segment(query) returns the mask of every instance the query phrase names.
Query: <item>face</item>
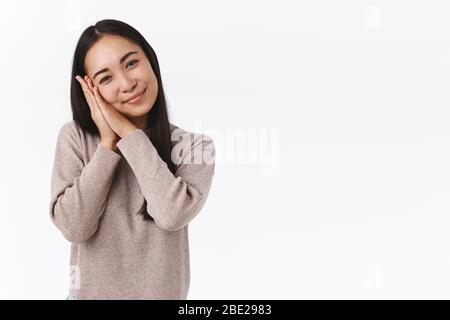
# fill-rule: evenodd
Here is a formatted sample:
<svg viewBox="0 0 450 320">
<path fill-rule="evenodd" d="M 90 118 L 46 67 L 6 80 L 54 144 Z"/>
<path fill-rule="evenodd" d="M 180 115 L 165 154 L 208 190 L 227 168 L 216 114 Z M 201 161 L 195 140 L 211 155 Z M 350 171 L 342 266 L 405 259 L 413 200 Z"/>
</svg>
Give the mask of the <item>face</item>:
<svg viewBox="0 0 450 320">
<path fill-rule="evenodd" d="M 117 110 L 129 118 L 141 118 L 147 114 L 151 109 L 156 100 L 158 89 L 157 79 L 153 71 L 150 63 L 146 56 L 140 47 L 127 39 L 118 36 L 105 34 L 88 50 L 85 60 L 85 70 L 87 75 L 98 88 L 104 100 Z M 136 99 L 128 100 L 132 97 L 139 94 L 143 94 Z"/>
</svg>

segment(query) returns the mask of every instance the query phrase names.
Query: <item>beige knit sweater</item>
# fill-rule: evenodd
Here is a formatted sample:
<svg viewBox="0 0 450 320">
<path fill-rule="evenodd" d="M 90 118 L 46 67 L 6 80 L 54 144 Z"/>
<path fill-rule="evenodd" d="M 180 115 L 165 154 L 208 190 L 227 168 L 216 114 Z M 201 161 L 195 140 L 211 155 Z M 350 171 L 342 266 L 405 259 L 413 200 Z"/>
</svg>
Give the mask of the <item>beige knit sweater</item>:
<svg viewBox="0 0 450 320">
<path fill-rule="evenodd" d="M 190 279 L 188 224 L 202 209 L 209 193 L 214 173 L 214 144 L 211 138 L 202 134 L 192 134 L 170 123 L 174 144 L 172 158 L 176 166 L 176 174 L 172 174 L 149 139 L 149 131 L 136 130 L 117 142 L 117 152 L 99 145 L 99 137 L 83 131 L 73 120 L 61 127 L 57 140 L 51 184 L 50 218 L 65 238 L 71 242 L 69 294 L 76 299 L 187 299 Z M 143 219 L 142 209 L 147 211 L 152 219 Z"/>
</svg>

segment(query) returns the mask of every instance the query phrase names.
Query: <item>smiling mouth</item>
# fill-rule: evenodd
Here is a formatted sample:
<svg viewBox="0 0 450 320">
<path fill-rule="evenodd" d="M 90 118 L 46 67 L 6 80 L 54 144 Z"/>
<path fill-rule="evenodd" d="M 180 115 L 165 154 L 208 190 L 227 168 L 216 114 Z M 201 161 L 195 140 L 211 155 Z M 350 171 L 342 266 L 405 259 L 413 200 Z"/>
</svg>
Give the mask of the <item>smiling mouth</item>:
<svg viewBox="0 0 450 320">
<path fill-rule="evenodd" d="M 138 96 L 136 96 L 133 98 L 125 101 L 125 103 L 134 103 L 139 101 L 143 96 L 147 89 L 147 88 L 141 92 Z"/>
</svg>

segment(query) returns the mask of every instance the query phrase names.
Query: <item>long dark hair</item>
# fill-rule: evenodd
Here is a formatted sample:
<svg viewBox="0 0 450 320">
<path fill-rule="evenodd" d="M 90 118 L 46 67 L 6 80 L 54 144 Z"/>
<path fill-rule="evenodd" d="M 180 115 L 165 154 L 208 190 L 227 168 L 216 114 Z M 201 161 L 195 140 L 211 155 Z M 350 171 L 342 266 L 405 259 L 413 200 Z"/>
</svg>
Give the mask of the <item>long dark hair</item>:
<svg viewBox="0 0 450 320">
<path fill-rule="evenodd" d="M 73 119 L 84 131 L 94 134 L 99 135 L 98 129 L 90 114 L 90 110 L 80 84 L 75 78 L 78 74 L 82 77 L 87 74 L 84 68 L 84 61 L 88 50 L 105 34 L 117 35 L 127 39 L 140 46 L 148 59 L 156 76 L 158 84 L 158 91 L 156 100 L 152 108 L 148 114 L 148 128 L 150 132 L 149 136 L 150 140 L 157 150 L 160 157 L 165 162 L 172 173 L 175 173 L 175 165 L 171 159 L 171 154 L 172 146 L 169 119 L 158 60 L 155 51 L 140 33 L 133 27 L 121 21 L 110 19 L 100 21 L 84 30 L 77 43 L 73 59 L 70 96 Z"/>
</svg>

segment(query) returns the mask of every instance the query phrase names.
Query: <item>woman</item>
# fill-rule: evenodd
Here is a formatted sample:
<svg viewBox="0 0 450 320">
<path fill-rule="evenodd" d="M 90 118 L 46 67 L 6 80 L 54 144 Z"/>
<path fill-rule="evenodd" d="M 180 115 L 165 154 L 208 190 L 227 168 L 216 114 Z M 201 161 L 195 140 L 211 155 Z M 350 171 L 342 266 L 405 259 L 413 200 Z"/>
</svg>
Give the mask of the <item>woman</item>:
<svg viewBox="0 0 450 320">
<path fill-rule="evenodd" d="M 187 299 L 190 280 L 188 233 L 188 223 L 199 213 L 208 196 L 214 172 L 214 144 L 210 137 L 185 131 L 169 122 L 159 67 L 155 52 L 139 32 L 127 24 L 116 20 L 102 20 L 85 30 L 78 41 L 74 55 L 71 88 L 71 101 L 73 120 L 63 125 L 58 136 L 52 176 L 50 214 L 51 220 L 71 244 L 70 269 L 71 284 L 68 299 Z"/>
</svg>

